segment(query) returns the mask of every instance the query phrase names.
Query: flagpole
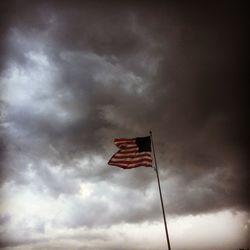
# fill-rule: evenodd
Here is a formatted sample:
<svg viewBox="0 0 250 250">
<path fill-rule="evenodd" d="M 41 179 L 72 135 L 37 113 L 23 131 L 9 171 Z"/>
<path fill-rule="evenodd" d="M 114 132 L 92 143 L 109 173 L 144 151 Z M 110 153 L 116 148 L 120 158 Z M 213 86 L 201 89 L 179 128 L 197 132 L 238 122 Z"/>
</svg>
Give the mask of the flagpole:
<svg viewBox="0 0 250 250">
<path fill-rule="evenodd" d="M 155 165 L 155 169 L 157 177 L 158 184 L 160 196 L 162 210 L 164 222 L 165 229 L 167 242 L 168 246 L 168 250 L 171 250 L 170 242 L 169 237 L 167 225 L 165 213 L 163 202 L 162 194 L 161 189 L 160 180 L 158 170 L 156 158 L 154 146 L 153 140 L 152 131 L 149 131 L 150 135 L 152 146 L 154 158 Z"/>
</svg>

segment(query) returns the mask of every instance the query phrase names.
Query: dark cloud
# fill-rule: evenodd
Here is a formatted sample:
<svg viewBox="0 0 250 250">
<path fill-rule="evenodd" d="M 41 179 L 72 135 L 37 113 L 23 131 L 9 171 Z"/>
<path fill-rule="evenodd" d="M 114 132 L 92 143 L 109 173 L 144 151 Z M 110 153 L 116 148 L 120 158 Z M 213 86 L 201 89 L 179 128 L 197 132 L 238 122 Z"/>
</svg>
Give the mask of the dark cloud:
<svg viewBox="0 0 250 250">
<path fill-rule="evenodd" d="M 0 27 L 1 39 L 0 51 L 2 55 L 0 65 L 2 74 L 1 79 L 0 162 L 2 166 L 2 183 L 12 180 L 21 185 L 33 182 L 27 175 L 31 166 L 36 175 L 36 183 L 43 191 L 46 186 L 49 193 L 55 197 L 74 194 L 79 190 L 80 180 L 96 183 L 109 182 L 124 190 L 124 195 L 112 193 L 112 199 L 116 198 L 121 206 L 115 210 L 100 201 L 92 201 L 88 204 L 73 202 L 67 223 L 68 227 L 107 225 L 114 223 L 143 221 L 140 203 L 149 206 L 144 213 L 149 220 L 155 220 L 159 211 L 158 200 L 152 199 L 135 194 L 127 195 L 133 190 L 137 189 L 147 193 L 156 181 L 148 169 L 128 172 L 106 167 L 106 162 L 113 152 L 111 141 L 115 136 L 141 136 L 153 130 L 165 195 L 168 201 L 168 214 L 195 214 L 223 209 L 249 210 L 248 185 L 248 158 L 249 134 L 247 117 L 246 52 L 247 41 L 246 34 L 246 10 L 242 3 L 195 4 L 133 3 L 60 1 L 12 1 L 3 5 L 4 13 L 1 17 L 3 21 Z M 129 215 L 122 207 L 131 201 Z M 104 210 L 99 222 L 93 219 Z M 56 173 L 51 170 L 59 166 L 60 171 Z M 88 217 L 82 216 L 84 210 Z"/>
</svg>

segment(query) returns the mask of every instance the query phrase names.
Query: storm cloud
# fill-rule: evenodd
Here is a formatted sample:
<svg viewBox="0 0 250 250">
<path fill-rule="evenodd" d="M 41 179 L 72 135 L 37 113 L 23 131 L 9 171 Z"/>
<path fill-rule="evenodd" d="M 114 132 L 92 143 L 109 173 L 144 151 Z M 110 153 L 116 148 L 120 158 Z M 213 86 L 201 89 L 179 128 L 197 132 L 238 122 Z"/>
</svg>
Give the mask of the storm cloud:
<svg viewBox="0 0 250 250">
<path fill-rule="evenodd" d="M 229 2 L 211 3 L 151 3 L 85 1 L 10 1 L 1 4 L 2 13 L 0 50 L 1 54 L 0 65 L 1 74 L 0 83 L 0 137 L 1 191 L 3 206 L 0 222 L 7 223 L 15 212 L 8 212 L 8 204 L 12 203 L 11 196 L 14 192 L 29 198 L 30 192 L 52 204 L 47 211 L 64 203 L 64 210 L 54 217 L 36 218 L 34 213 L 34 225 L 24 224 L 21 229 L 43 234 L 48 221 L 56 227 L 78 228 L 116 225 L 120 223 L 140 223 L 157 220 L 161 217 L 154 170 L 140 169 L 125 171 L 107 166 L 107 162 L 115 150 L 111 140 L 116 137 L 133 137 L 147 135 L 149 130 L 153 131 L 154 138 L 168 214 L 173 216 L 202 214 L 226 209 L 249 213 L 248 179 L 249 173 L 248 163 L 249 129 L 247 118 L 248 88 L 246 82 L 247 13 L 244 5 Z M 20 234 L 13 242 L 26 238 L 28 242 L 33 242 L 34 238 Z M 3 242 L 11 242 L 11 233 L 6 233 L 8 240 Z M 10 225 L 9 232 L 15 227 Z M 84 194 L 84 199 L 78 195 Z"/>
</svg>

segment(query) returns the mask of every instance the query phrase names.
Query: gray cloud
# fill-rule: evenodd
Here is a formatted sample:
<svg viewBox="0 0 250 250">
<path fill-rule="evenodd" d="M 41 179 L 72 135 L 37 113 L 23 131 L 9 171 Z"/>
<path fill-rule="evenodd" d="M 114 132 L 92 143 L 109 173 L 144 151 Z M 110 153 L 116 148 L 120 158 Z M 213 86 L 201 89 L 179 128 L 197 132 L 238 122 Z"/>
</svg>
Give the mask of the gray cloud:
<svg viewBox="0 0 250 250">
<path fill-rule="evenodd" d="M 39 1 L 22 3 L 17 0 L 2 4 L 4 10 L 3 21 L 0 27 L 1 38 L 0 51 L 2 55 L 0 65 L 1 73 L 0 98 L 0 148 L 1 184 L 12 181 L 19 185 L 29 185 L 35 181 L 37 188 L 55 197 L 62 195 L 74 196 L 79 190 L 81 181 L 110 184 L 120 188 L 124 196 L 111 191 L 110 200 L 115 199 L 121 207 L 116 210 L 97 200 L 85 204 L 75 200 L 65 222 L 68 227 L 107 225 L 114 223 L 143 221 L 142 209 L 148 220 L 155 220 L 159 215 L 159 201 L 139 193 L 129 194 L 134 190 L 142 190 L 144 194 L 151 190 L 156 180 L 149 169 L 124 172 L 119 169 L 107 168 L 106 163 L 115 149 L 112 145 L 112 138 L 122 136 L 132 137 L 147 134 L 149 129 L 153 130 L 164 190 L 170 214 L 196 214 L 228 208 L 236 210 L 249 211 L 248 185 L 248 158 L 247 154 L 249 133 L 247 119 L 247 88 L 245 80 L 246 38 L 246 12 L 240 4 L 225 3 L 201 5 L 193 4 L 113 3 L 67 1 Z M 124 207 L 130 200 L 131 211 L 128 215 Z M 99 222 L 93 218 L 105 210 Z M 27 177 L 32 168 L 35 174 L 33 179 Z M 84 210 L 88 217 L 81 216 Z"/>
</svg>

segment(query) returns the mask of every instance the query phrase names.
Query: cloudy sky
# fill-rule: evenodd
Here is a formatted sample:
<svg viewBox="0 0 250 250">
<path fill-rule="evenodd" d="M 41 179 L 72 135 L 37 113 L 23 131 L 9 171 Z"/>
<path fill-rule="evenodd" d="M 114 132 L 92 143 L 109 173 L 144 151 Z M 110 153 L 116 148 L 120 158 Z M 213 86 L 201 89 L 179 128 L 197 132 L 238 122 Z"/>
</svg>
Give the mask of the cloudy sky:
<svg viewBox="0 0 250 250">
<path fill-rule="evenodd" d="M 148 1 L 94 1 L 1 1 L 0 6 L 0 197 L 0 249 L 36 250 L 40 249 L 105 250 L 167 249 L 155 171 L 149 168 L 126 170 L 107 166 L 107 162 L 116 149 L 112 142 L 113 138 L 147 136 L 150 128 L 153 132 L 171 243 L 174 250 L 191 249 L 210 249 L 225 250 L 249 247 L 250 207 L 248 192 L 249 162 L 248 154 L 249 138 L 249 127 L 247 121 L 246 51 L 248 47 L 246 6 L 228 1 L 212 4 L 197 2 L 183 3 Z"/>
</svg>

